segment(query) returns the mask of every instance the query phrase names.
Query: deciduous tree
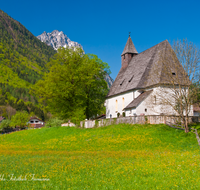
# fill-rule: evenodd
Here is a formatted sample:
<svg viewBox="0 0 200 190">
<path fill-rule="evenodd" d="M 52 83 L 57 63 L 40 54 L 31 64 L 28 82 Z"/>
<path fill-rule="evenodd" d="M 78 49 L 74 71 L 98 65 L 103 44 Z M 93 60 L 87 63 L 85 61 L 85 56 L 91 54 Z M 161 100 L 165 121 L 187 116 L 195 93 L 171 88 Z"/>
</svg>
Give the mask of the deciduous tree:
<svg viewBox="0 0 200 190">
<path fill-rule="evenodd" d="M 20 112 L 18 112 L 20 111 L 16 112 L 16 114 L 12 116 L 11 120 L 11 124 L 10 125 L 14 127 L 16 126 L 20 126 L 18 127 L 23 128 L 28 125 L 28 123 L 27 125 L 29 119 L 29 115 L 28 113 L 24 111 Z"/>
<path fill-rule="evenodd" d="M 77 115 L 77 118 L 90 118 L 100 113 L 102 109 L 104 101 L 108 91 L 108 87 L 106 82 L 104 79 L 105 75 L 109 72 L 109 68 L 107 63 L 102 62 L 96 55 L 92 55 L 84 54 L 82 50 L 77 48 L 76 51 L 69 48 L 63 48 L 58 50 L 58 52 L 50 62 L 49 65 L 49 73 L 46 74 L 44 78 L 37 83 L 33 89 L 32 92 L 37 94 L 40 98 L 40 100 L 46 103 L 49 110 L 55 115 L 64 119 L 70 119 Z"/>
</svg>

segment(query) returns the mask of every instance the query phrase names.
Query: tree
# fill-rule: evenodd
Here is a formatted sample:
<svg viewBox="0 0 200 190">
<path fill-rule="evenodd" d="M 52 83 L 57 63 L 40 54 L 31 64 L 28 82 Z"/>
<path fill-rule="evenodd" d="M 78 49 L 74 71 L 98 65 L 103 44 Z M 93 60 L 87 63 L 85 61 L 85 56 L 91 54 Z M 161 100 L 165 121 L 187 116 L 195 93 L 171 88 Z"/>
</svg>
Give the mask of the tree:
<svg viewBox="0 0 200 190">
<path fill-rule="evenodd" d="M 20 111 L 16 112 L 16 114 L 12 116 L 11 120 L 11 124 L 9 125 L 16 127 L 14 126 L 19 126 L 21 129 L 25 127 L 25 125 L 26 127 L 29 120 L 29 114 L 27 112 L 23 111 L 19 112 Z"/>
<path fill-rule="evenodd" d="M 0 131 L 8 131 L 12 128 L 10 124 L 11 124 L 11 121 L 8 119 L 6 119 L 2 121 L 0 125 Z"/>
<path fill-rule="evenodd" d="M 63 119 L 69 119 L 74 118 L 78 113 L 80 118 L 88 118 L 94 117 L 101 112 L 103 108 L 103 104 L 108 91 L 108 87 L 106 82 L 104 79 L 105 75 L 109 72 L 109 68 L 107 63 L 102 62 L 96 55 L 84 54 L 82 49 L 77 48 L 75 51 L 69 48 L 63 48 L 58 50 L 58 52 L 50 62 L 48 65 L 49 69 L 49 73 L 46 74 L 43 79 L 36 83 L 33 89 L 32 88 L 32 93 L 36 93 L 40 97 L 40 101 L 46 104 L 49 111 L 55 115 Z"/>
<path fill-rule="evenodd" d="M 47 127 L 60 127 L 63 122 L 63 121 L 58 118 L 53 118 L 49 119 L 45 125 Z"/>
<path fill-rule="evenodd" d="M 184 128 L 186 133 L 190 131 L 188 126 L 189 120 L 189 116 L 193 114 L 192 106 L 198 97 L 198 88 L 193 84 L 197 84 L 199 80 L 198 73 L 199 75 L 200 51 L 192 42 L 188 42 L 188 40 L 178 40 L 174 42 L 172 48 L 168 47 L 164 52 L 161 52 L 160 60 L 158 60 L 158 65 L 162 65 L 162 75 L 164 79 L 163 86 L 159 88 L 156 92 L 151 95 L 151 101 L 154 108 L 156 104 L 160 106 L 160 110 L 164 109 L 162 113 L 169 114 L 174 112 L 176 116 L 178 116 L 180 120 L 182 125 Z M 156 67 L 158 68 L 154 68 L 154 72 L 160 72 L 160 66 Z"/>
</svg>

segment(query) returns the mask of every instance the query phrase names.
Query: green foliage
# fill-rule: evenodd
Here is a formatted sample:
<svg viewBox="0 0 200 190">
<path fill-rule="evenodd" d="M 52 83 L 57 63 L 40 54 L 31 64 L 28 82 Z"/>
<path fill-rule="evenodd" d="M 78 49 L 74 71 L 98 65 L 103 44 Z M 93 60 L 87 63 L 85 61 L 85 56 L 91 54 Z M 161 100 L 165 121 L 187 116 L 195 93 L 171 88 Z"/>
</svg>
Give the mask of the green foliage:
<svg viewBox="0 0 200 190">
<path fill-rule="evenodd" d="M 99 121 L 100 120 L 95 120 L 95 127 L 98 127 Z"/>
<path fill-rule="evenodd" d="M 123 118 L 124 117 L 126 116 L 124 111 L 122 114 Z"/>
<path fill-rule="evenodd" d="M 16 113 L 16 114 L 12 116 L 11 120 L 11 124 L 10 125 L 14 127 L 19 126 L 21 129 L 26 127 L 29 120 L 29 114 L 27 112 L 23 111 L 19 111 L 17 112 Z"/>
<path fill-rule="evenodd" d="M 78 108 L 80 109 L 75 109 L 71 114 L 70 112 L 70 116 L 69 116 L 72 123 L 73 123 L 77 126 L 79 126 L 81 121 L 82 121 L 86 118 L 84 109 Z"/>
<path fill-rule="evenodd" d="M 119 119 L 120 114 L 118 111 L 117 116 Z"/>
<path fill-rule="evenodd" d="M 148 117 L 147 116 L 143 117 L 145 118 L 145 124 L 148 124 Z"/>
<path fill-rule="evenodd" d="M 58 118 L 52 118 L 44 125 L 47 127 L 60 127 L 63 122 L 63 120 L 61 120 Z"/>
<path fill-rule="evenodd" d="M 0 124 L 0 131 L 7 130 L 5 129 L 12 128 L 11 125 L 11 121 L 8 119 L 3 120 Z"/>
<path fill-rule="evenodd" d="M 77 114 L 79 109 L 82 115 L 77 117 L 87 116 L 85 118 L 90 118 L 95 116 L 100 113 L 103 108 L 103 104 L 108 91 L 107 83 L 104 79 L 104 77 L 109 68 L 107 64 L 103 62 L 95 55 L 84 55 L 82 49 L 78 49 L 75 51 L 69 48 L 63 49 L 59 49 L 57 54 L 55 54 L 54 58 L 49 64 L 49 70 L 51 71 L 44 76 L 44 80 L 40 80 L 32 89 L 32 92 L 36 93 L 40 97 L 42 102 L 46 102 L 50 111 L 54 114 L 64 119 L 73 119 Z"/>
<path fill-rule="evenodd" d="M 1 65 L 0 74 L 0 87 L 2 90 L 0 100 L 0 105 L 9 105 L 18 110 L 19 111 L 23 110 L 28 111 L 25 105 L 24 107 L 24 102 L 30 101 L 34 104 L 37 104 L 38 102 L 34 94 L 30 96 L 29 90 L 31 86 L 41 79 L 44 73 L 48 71 L 46 64 L 53 56 L 57 52 L 51 47 L 42 42 L 38 39 L 21 24 L 17 21 L 13 19 L 1 10 L 0 11 L 0 67 Z M 13 101 L 6 97 L 7 91 L 13 97 L 18 100 Z M 41 117 L 41 112 L 37 110 L 36 112 L 40 112 L 38 116 Z M 24 101 L 17 102 L 21 99 Z M 39 106 L 42 107 L 42 105 Z"/>
</svg>

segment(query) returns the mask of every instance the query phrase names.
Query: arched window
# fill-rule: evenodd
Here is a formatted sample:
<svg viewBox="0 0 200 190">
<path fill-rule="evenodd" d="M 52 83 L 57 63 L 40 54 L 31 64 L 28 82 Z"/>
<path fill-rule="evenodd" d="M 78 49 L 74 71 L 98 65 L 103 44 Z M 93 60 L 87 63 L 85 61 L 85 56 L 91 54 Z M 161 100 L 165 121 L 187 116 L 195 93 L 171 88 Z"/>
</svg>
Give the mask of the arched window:
<svg viewBox="0 0 200 190">
<path fill-rule="evenodd" d="M 117 113 L 118 109 L 118 101 L 116 100 L 115 110 Z"/>
<path fill-rule="evenodd" d="M 124 109 L 125 105 L 125 100 L 123 96 L 122 101 L 122 111 Z"/>
</svg>

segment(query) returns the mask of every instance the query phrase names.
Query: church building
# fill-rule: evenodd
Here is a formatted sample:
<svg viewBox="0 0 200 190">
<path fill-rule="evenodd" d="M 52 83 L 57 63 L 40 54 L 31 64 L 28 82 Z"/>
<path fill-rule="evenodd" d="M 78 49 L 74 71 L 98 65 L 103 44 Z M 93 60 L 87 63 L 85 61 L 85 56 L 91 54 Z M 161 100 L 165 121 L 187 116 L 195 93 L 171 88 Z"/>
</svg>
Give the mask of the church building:
<svg viewBox="0 0 200 190">
<path fill-rule="evenodd" d="M 143 115 L 175 115 L 177 114 L 173 107 L 176 103 L 174 95 L 174 89 L 180 87 L 180 85 L 184 88 L 190 85 L 190 81 L 185 71 L 182 66 L 179 62 L 171 46 L 167 40 L 164 41 L 150 48 L 143 52 L 138 53 L 129 34 L 129 38 L 121 55 L 121 68 L 114 82 L 111 87 L 109 92 L 106 98 L 106 118 L 115 118 L 121 115 L 125 114 L 126 116 Z M 192 111 L 191 109 L 190 115 L 192 115 Z"/>
</svg>

